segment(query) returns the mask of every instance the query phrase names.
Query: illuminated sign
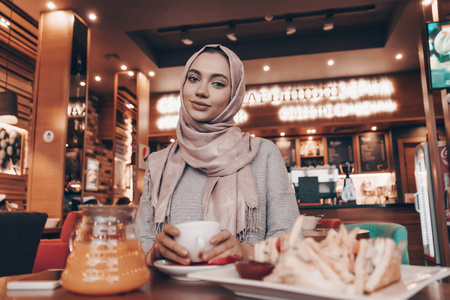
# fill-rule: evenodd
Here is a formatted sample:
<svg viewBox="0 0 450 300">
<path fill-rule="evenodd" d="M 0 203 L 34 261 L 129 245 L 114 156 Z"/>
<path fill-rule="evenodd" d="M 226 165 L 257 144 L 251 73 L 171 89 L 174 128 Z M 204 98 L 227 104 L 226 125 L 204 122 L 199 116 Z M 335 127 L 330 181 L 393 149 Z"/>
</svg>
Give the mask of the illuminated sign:
<svg viewBox="0 0 450 300">
<path fill-rule="evenodd" d="M 390 98 L 394 92 L 393 84 L 386 78 L 378 78 L 376 79 L 367 79 L 332 81 L 323 84 L 309 85 L 304 84 L 288 85 L 278 85 L 264 86 L 247 90 L 242 108 L 266 105 L 280 106 L 278 114 L 280 121 L 301 121 L 317 119 L 341 118 L 351 116 L 366 116 L 381 113 L 391 113 L 397 110 L 397 103 Z M 178 121 L 178 113 L 180 106 L 180 98 L 178 94 L 170 94 L 162 97 L 158 100 L 156 107 L 161 116 L 157 121 L 157 127 L 162 130 L 174 129 Z M 241 124 L 247 122 L 249 117 L 245 110 L 241 109 L 235 117 L 236 124 Z"/>
</svg>

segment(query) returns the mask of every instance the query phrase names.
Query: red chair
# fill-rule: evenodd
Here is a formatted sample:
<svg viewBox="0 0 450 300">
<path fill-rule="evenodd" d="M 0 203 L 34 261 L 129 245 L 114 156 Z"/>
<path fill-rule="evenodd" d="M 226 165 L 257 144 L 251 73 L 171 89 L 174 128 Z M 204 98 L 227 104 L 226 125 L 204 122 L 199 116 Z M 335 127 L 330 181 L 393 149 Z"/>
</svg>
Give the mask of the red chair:
<svg viewBox="0 0 450 300">
<path fill-rule="evenodd" d="M 32 272 L 34 273 L 49 269 L 63 269 L 65 266 L 67 258 L 69 254 L 69 241 L 71 234 L 72 230 L 76 224 L 82 217 L 82 211 L 73 211 L 68 214 L 63 224 L 60 236 L 60 239 L 41 239 L 39 245 L 36 256 Z"/>
<path fill-rule="evenodd" d="M 339 219 L 333 218 L 325 219 L 321 218 L 323 219 L 319 220 L 318 224 L 320 228 L 329 228 L 338 229 L 342 223 L 343 222 Z"/>
</svg>

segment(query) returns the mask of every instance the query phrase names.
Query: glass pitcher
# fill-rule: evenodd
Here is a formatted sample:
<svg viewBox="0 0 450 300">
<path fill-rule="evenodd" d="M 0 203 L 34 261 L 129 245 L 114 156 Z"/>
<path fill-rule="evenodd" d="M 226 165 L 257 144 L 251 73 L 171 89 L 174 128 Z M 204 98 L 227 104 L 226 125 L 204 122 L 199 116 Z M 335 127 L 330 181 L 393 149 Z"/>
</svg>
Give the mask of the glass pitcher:
<svg viewBox="0 0 450 300">
<path fill-rule="evenodd" d="M 68 257 L 66 265 L 61 277 L 62 286 L 66 289 L 79 294 L 98 295 L 116 294 L 130 291 L 140 287 L 149 280 L 150 274 L 140 242 L 134 225 L 137 206 L 106 206 L 92 206 L 84 207 L 82 222 L 72 231 L 77 233 L 72 242 L 72 251 Z"/>
</svg>

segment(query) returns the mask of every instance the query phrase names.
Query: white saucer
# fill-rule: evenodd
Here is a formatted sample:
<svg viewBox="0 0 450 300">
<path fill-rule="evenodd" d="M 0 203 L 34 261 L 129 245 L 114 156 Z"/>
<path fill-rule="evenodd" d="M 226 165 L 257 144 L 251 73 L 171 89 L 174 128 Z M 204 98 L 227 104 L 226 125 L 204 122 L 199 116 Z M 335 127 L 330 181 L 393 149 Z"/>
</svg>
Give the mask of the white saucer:
<svg viewBox="0 0 450 300">
<path fill-rule="evenodd" d="M 214 269 L 221 268 L 228 265 L 202 265 L 194 266 L 173 265 L 177 263 L 170 260 L 166 259 L 155 261 L 154 266 L 161 271 L 171 276 L 174 280 L 191 281 L 199 281 L 199 279 L 191 278 L 186 277 L 188 273 L 209 270 Z"/>
</svg>

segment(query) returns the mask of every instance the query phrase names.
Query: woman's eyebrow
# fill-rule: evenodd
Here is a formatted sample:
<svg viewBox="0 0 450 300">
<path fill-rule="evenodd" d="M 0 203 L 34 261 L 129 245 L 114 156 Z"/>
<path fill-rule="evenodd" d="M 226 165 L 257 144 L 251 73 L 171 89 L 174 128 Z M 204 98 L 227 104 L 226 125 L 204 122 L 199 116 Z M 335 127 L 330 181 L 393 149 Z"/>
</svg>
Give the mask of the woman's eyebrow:
<svg viewBox="0 0 450 300">
<path fill-rule="evenodd" d="M 223 78 L 227 80 L 229 80 L 227 76 L 221 73 L 215 73 L 211 74 L 212 79 L 213 78 L 217 78 L 218 77 Z M 191 72 L 196 74 L 200 76 L 201 74 L 202 76 L 201 72 L 195 69 L 190 69 L 188 73 L 190 73 Z"/>
</svg>

